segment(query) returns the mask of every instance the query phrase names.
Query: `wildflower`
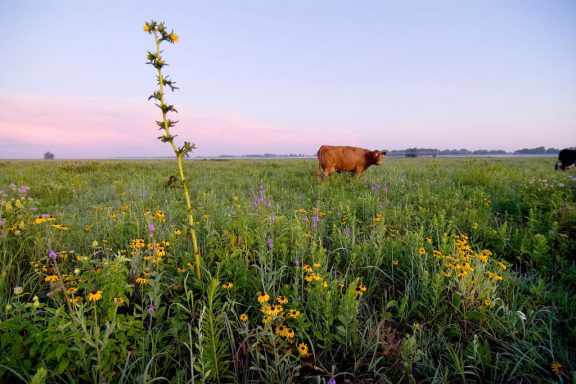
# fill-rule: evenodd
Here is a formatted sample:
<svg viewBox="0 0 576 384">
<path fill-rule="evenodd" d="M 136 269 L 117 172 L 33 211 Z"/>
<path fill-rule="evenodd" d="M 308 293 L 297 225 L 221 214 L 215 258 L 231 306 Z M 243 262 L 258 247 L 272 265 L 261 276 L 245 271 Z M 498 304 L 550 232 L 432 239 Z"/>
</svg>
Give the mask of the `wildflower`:
<svg viewBox="0 0 576 384">
<path fill-rule="evenodd" d="M 78 290 L 76 287 L 71 287 L 69 288 L 68 288 L 66 292 L 71 295 L 75 294 Z"/>
<path fill-rule="evenodd" d="M 464 277 L 468 275 L 468 271 L 463 269 L 462 269 L 458 271 L 457 274 L 458 277 Z"/>
<path fill-rule="evenodd" d="M 298 344 L 297 348 L 300 355 L 300 356 L 305 357 L 309 356 L 309 349 L 306 343 L 301 342 L 303 343 Z"/>
<path fill-rule="evenodd" d="M 239 317 L 239 320 L 243 322 L 247 322 L 249 319 L 248 315 L 246 313 L 242 313 Z"/>
<path fill-rule="evenodd" d="M 286 316 L 289 318 L 296 319 L 300 316 L 300 312 L 298 310 L 294 309 L 291 309 L 287 311 Z"/>
<path fill-rule="evenodd" d="M 331 377 L 327 384 L 336 384 L 336 381 L 334 377 Z"/>
<path fill-rule="evenodd" d="M 144 28 L 144 32 L 150 32 L 151 29 L 149 25 L 147 24 L 149 23 L 145 23 L 143 30 Z"/>
<path fill-rule="evenodd" d="M 483 303 L 484 303 L 484 306 L 489 307 L 491 307 L 493 304 L 492 300 L 488 299 L 485 299 Z"/>
<path fill-rule="evenodd" d="M 285 337 L 287 341 L 291 343 L 293 340 L 295 336 L 295 333 L 293 329 L 286 327 L 285 334 L 284 332 L 284 337 Z"/>
<path fill-rule="evenodd" d="M 51 248 L 48 255 L 48 257 L 51 259 L 55 261 L 56 259 L 56 254 Z"/>
<path fill-rule="evenodd" d="M 78 304 L 82 302 L 82 297 L 78 296 L 73 296 L 67 300 L 71 304 Z"/>
<path fill-rule="evenodd" d="M 280 315 L 283 311 L 283 307 L 279 305 L 264 305 L 262 308 L 262 312 L 266 315 L 274 317 Z"/>
<path fill-rule="evenodd" d="M 276 327 L 275 334 L 278 336 L 283 337 L 285 336 L 286 328 L 285 326 L 281 325 L 280 325 Z"/>
<path fill-rule="evenodd" d="M 366 292 L 367 288 L 364 284 L 360 284 L 358 287 L 358 290 L 362 292 Z"/>
<path fill-rule="evenodd" d="M 88 301 L 93 302 L 94 302 L 98 301 L 102 299 L 102 291 L 98 290 L 93 290 L 92 292 L 88 294 Z"/>
<path fill-rule="evenodd" d="M 418 251 L 419 254 L 421 255 L 425 255 L 427 253 L 425 248 L 421 247 L 420 247 Z"/>
<path fill-rule="evenodd" d="M 178 236 L 182 234 L 182 231 L 180 229 L 176 229 L 175 231 L 174 229 L 174 235 Z"/>
<path fill-rule="evenodd" d="M 187 270 L 183 267 L 179 266 L 177 268 L 177 272 L 179 273 L 183 273 Z"/>
<path fill-rule="evenodd" d="M 145 243 L 143 239 L 137 238 L 139 239 L 135 239 L 131 240 L 130 244 L 130 248 L 135 249 L 143 248 L 145 245 Z"/>
<path fill-rule="evenodd" d="M 258 296 L 257 299 L 259 303 L 263 304 L 268 302 L 270 298 L 269 294 L 266 292 L 258 292 Z"/>
<path fill-rule="evenodd" d="M 266 315 L 265 315 L 262 320 L 263 324 L 265 325 L 271 322 L 273 318 L 272 316 Z"/>
<path fill-rule="evenodd" d="M 270 237 L 269 237 L 267 242 L 268 242 L 269 251 L 270 250 L 274 249 L 273 248 L 273 239 Z"/>
<path fill-rule="evenodd" d="M 229 289 L 233 288 L 233 283 L 231 282 L 227 282 L 223 284 L 222 285 L 221 287 L 225 289 Z"/>
<path fill-rule="evenodd" d="M 143 277 L 140 277 L 136 278 L 135 282 L 138 284 L 144 285 L 148 283 L 148 279 Z"/>
<path fill-rule="evenodd" d="M 58 276 L 53 274 L 51 275 L 49 275 L 45 277 L 45 282 L 55 282 L 59 280 Z"/>
<path fill-rule="evenodd" d="M 99 244 L 97 240 L 94 240 L 92 243 L 92 247 L 94 248 L 98 247 Z"/>
<path fill-rule="evenodd" d="M 278 296 L 276 299 L 276 300 L 279 304 L 283 304 L 284 305 L 289 303 L 287 302 L 289 302 L 287 298 L 283 296 Z"/>
<path fill-rule="evenodd" d="M 495 273 L 489 272 L 487 273 L 489 278 L 496 281 L 503 280 L 503 279 L 502 275 Z"/>
<path fill-rule="evenodd" d="M 311 267 L 307 264 L 304 264 L 303 266 L 303 270 L 306 272 L 311 272 L 313 271 Z"/>
<path fill-rule="evenodd" d="M 23 288 L 21 286 L 18 286 L 14 287 L 13 291 L 15 295 L 19 295 L 23 293 Z"/>
<path fill-rule="evenodd" d="M 503 270 L 506 270 L 507 268 L 507 267 L 504 263 L 500 262 L 497 262 L 498 267 Z"/>
<path fill-rule="evenodd" d="M 399 261 L 398 259 L 394 259 L 392 262 L 394 266 L 398 266 L 399 265 Z"/>
<path fill-rule="evenodd" d="M 121 297 L 114 297 L 113 300 L 116 304 L 121 305 L 124 303 L 124 299 Z"/>
<path fill-rule="evenodd" d="M 556 374 L 556 375 L 560 375 L 562 373 L 563 369 L 563 367 L 561 363 L 557 361 L 553 361 L 551 365 L 552 372 Z"/>
<path fill-rule="evenodd" d="M 81 272 L 79 268 L 75 268 L 74 270 L 74 274 L 77 275 L 79 275 Z"/>
<path fill-rule="evenodd" d="M 148 313 L 151 314 L 154 312 L 155 308 L 153 305 L 150 305 L 147 310 Z"/>
<path fill-rule="evenodd" d="M 313 264 L 314 268 L 318 269 L 319 267 L 320 269 L 321 265 L 319 262 L 314 262 Z"/>
</svg>

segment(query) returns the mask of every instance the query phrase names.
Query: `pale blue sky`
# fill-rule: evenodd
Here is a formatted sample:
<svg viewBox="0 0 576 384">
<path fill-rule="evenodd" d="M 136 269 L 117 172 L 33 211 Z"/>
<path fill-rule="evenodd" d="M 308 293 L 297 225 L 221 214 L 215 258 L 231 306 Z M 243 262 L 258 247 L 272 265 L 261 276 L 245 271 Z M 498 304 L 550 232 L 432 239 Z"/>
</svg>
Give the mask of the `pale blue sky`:
<svg viewBox="0 0 576 384">
<path fill-rule="evenodd" d="M 559 148 L 576 145 L 576 0 L 447 1 L 237 0 L 152 2 L 128 1 L 0 0 L 0 158 L 37 158 L 50 149 L 58 158 L 171 155 L 168 146 L 154 140 L 158 135 L 154 122 L 160 115 L 147 97 L 155 87 L 154 69 L 145 64 L 146 50 L 153 50 L 153 39 L 141 29 L 146 20 L 163 21 L 181 37 L 177 44 L 165 47 L 166 71 L 181 89 L 167 98 L 180 112 L 175 118 L 181 121 L 174 133 L 197 144 L 197 156 L 256 153 L 314 153 L 321 144 L 347 144 L 387 150 L 417 147 L 515 150 L 540 145 Z"/>
</svg>

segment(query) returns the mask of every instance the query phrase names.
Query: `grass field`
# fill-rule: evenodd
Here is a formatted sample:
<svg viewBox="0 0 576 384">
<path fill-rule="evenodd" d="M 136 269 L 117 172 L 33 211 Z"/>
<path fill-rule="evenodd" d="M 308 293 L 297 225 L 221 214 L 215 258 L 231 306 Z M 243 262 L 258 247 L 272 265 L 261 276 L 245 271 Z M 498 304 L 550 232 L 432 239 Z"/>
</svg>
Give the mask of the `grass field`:
<svg viewBox="0 0 576 384">
<path fill-rule="evenodd" d="M 186 214 L 180 186 L 166 184 L 176 167 L 174 161 L 0 161 L 0 382 L 196 383 L 289 383 L 576 382 L 576 173 L 554 171 L 551 158 L 507 158 L 417 159 L 387 159 L 358 178 L 343 173 L 321 183 L 315 179 L 316 160 L 189 160 L 185 164 L 194 209 L 202 263 L 202 278 L 197 279 L 190 241 L 186 238 Z"/>
</svg>

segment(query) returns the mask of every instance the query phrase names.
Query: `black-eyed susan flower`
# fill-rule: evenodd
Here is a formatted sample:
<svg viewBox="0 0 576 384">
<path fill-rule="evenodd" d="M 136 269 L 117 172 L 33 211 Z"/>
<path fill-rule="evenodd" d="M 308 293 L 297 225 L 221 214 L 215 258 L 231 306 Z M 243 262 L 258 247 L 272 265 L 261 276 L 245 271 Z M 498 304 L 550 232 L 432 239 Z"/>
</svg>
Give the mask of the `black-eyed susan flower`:
<svg viewBox="0 0 576 384">
<path fill-rule="evenodd" d="M 144 285 L 148 283 L 148 279 L 144 277 L 137 277 L 135 281 L 137 284 Z"/>
<path fill-rule="evenodd" d="M 82 297 L 78 296 L 73 296 L 68 299 L 68 303 L 76 305 L 81 303 L 82 301 Z"/>
<path fill-rule="evenodd" d="M 270 299 L 270 297 L 268 293 L 266 292 L 258 292 L 257 297 L 258 302 L 262 304 L 267 303 Z"/>
<path fill-rule="evenodd" d="M 275 334 L 278 336 L 283 337 L 285 337 L 286 327 L 282 325 L 278 325 L 275 330 Z"/>
<path fill-rule="evenodd" d="M 247 322 L 249 319 L 248 315 L 246 313 L 242 313 L 239 317 L 239 320 L 243 322 Z"/>
<path fill-rule="evenodd" d="M 232 286 L 234 286 L 232 282 L 227 282 L 223 284 L 222 285 L 221 287 L 225 289 L 230 289 L 234 287 Z"/>
<path fill-rule="evenodd" d="M 309 356 L 309 349 L 308 345 L 303 342 L 299 344 L 298 343 L 297 349 L 300 356 L 305 357 Z"/>
<path fill-rule="evenodd" d="M 398 259 L 394 259 L 392 262 L 392 263 L 394 266 L 398 266 L 399 265 L 399 261 Z"/>
<path fill-rule="evenodd" d="M 322 265 L 318 262 L 314 262 L 313 264 L 314 268 L 320 268 L 321 266 Z"/>
<path fill-rule="evenodd" d="M 420 247 L 418 251 L 419 254 L 421 255 L 425 255 L 427 252 L 425 248 L 421 247 Z"/>
<path fill-rule="evenodd" d="M 303 269 L 306 273 L 307 272 L 311 273 L 313 270 L 311 266 L 307 264 L 305 264 L 303 265 Z"/>
<path fill-rule="evenodd" d="M 88 294 L 88 301 L 93 302 L 94 302 L 98 301 L 102 299 L 102 291 L 98 290 L 94 290 Z"/>
<path fill-rule="evenodd" d="M 281 295 L 276 298 L 276 300 L 278 303 L 283 305 L 288 304 L 289 301 L 288 300 L 286 297 Z"/>
<path fill-rule="evenodd" d="M 498 281 L 503 280 L 503 279 L 502 275 L 496 273 L 488 272 L 487 273 L 488 277 L 493 280 Z"/>
<path fill-rule="evenodd" d="M 557 361 L 553 361 L 551 364 L 551 366 L 552 372 L 556 374 L 556 375 L 560 375 L 562 373 L 563 369 L 563 367 L 561 363 Z"/>
<path fill-rule="evenodd" d="M 71 287 L 66 290 L 66 291 L 67 294 L 72 295 L 74 294 L 79 290 L 75 287 Z"/>
<path fill-rule="evenodd" d="M 296 319 L 300 316 L 300 312 L 298 310 L 294 309 L 290 309 L 286 312 L 286 316 L 287 318 Z"/>
<path fill-rule="evenodd" d="M 124 304 L 125 301 L 124 300 L 122 297 L 114 297 L 113 300 L 116 304 L 120 305 Z"/>
<path fill-rule="evenodd" d="M 177 267 L 177 271 L 178 273 L 182 273 L 186 272 L 186 269 L 184 267 L 180 266 Z"/>
<path fill-rule="evenodd" d="M 57 275 L 53 274 L 51 275 L 47 275 L 45 278 L 45 282 L 57 282 L 59 279 Z"/>
<path fill-rule="evenodd" d="M 366 292 L 367 291 L 367 287 L 363 284 L 361 284 L 358 286 L 358 290 L 362 292 Z"/>
</svg>

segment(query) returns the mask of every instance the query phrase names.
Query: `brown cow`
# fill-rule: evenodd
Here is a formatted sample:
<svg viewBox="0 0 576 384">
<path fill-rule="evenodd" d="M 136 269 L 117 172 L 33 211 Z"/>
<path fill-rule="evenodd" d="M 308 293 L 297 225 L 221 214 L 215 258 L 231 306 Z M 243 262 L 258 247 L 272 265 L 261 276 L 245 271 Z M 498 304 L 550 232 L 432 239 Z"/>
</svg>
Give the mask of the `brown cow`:
<svg viewBox="0 0 576 384">
<path fill-rule="evenodd" d="M 334 172 L 353 172 L 357 175 L 359 175 L 372 165 L 380 165 L 382 159 L 387 152 L 375 150 L 371 151 L 366 149 L 348 146 L 334 146 L 322 145 L 317 152 L 319 163 L 317 174 L 317 178 L 327 178 Z"/>
</svg>

